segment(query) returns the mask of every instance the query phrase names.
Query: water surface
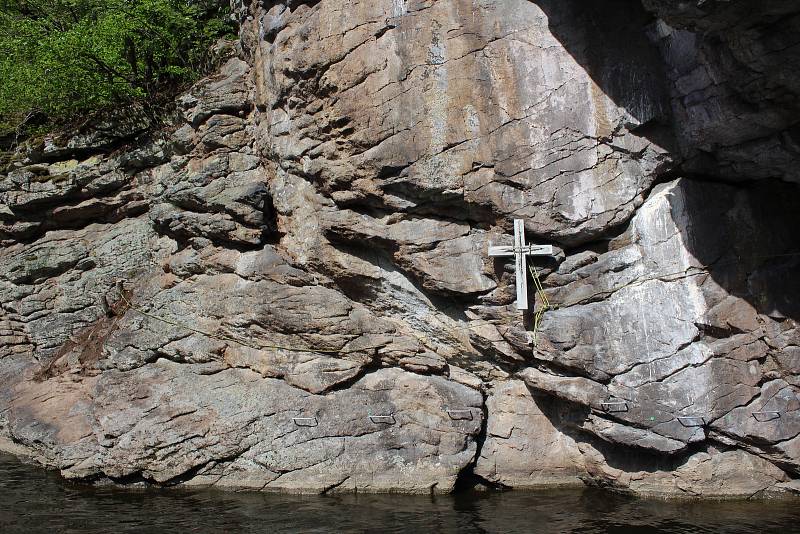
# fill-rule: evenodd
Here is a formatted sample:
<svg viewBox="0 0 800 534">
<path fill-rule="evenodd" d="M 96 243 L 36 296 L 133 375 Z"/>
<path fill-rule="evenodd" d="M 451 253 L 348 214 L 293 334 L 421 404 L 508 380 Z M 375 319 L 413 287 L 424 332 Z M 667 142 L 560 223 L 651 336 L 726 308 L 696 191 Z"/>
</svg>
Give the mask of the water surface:
<svg viewBox="0 0 800 534">
<path fill-rule="evenodd" d="M 632 498 L 594 489 L 532 492 L 468 493 L 450 496 L 349 495 L 343 496 L 300 496 L 177 489 L 157 489 L 137 490 L 79 485 L 64 481 L 56 474 L 22 463 L 0 454 L 0 533 L 131 533 L 202 532 L 225 533 L 243 532 L 274 533 L 360 532 L 405 533 L 441 532 L 446 533 L 506 533 L 519 532 L 542 533 L 717 533 L 800 532 L 800 501 L 677 502 Z"/>
</svg>

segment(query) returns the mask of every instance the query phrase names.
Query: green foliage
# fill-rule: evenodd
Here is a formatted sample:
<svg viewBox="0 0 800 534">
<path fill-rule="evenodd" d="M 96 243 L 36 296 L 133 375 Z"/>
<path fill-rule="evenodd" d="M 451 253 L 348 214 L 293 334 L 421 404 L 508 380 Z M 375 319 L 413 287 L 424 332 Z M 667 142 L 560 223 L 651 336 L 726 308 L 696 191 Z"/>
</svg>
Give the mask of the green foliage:
<svg viewBox="0 0 800 534">
<path fill-rule="evenodd" d="M 210 45 L 219 37 L 231 32 L 226 2 L 218 0 L 0 0 L 0 131 L 33 115 L 45 116 L 48 121 L 63 121 L 84 113 L 137 100 L 153 101 L 192 80 L 208 68 Z"/>
</svg>

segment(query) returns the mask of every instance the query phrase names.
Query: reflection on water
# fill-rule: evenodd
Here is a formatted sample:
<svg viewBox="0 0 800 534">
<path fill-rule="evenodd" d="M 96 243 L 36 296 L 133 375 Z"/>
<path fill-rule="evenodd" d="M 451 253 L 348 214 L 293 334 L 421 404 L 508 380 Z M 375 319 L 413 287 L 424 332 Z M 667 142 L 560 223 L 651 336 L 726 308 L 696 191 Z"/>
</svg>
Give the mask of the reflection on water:
<svg viewBox="0 0 800 534">
<path fill-rule="evenodd" d="M 649 532 L 678 533 L 710 533 L 797 532 L 800 527 L 800 505 L 795 501 L 737 502 L 670 502 L 629 498 L 598 490 L 565 490 L 530 493 L 521 492 L 466 494 L 447 496 L 350 495 L 342 496 L 292 496 L 268 494 L 181 490 L 136 490 L 76 485 L 64 482 L 56 475 L 0 455 L 0 532 L 5 534 L 39 532 L 55 533 L 68 532 L 158 533 L 173 532 L 304 532 L 414 532 L 502 533 L 515 532 L 551 533 L 626 533 Z"/>
</svg>

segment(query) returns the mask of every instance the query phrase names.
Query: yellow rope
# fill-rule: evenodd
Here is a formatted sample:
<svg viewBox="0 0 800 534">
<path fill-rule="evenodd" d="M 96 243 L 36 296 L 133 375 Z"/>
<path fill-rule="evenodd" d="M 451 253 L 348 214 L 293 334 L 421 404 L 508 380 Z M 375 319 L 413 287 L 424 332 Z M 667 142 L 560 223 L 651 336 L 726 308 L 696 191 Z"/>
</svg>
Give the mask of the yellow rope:
<svg viewBox="0 0 800 534">
<path fill-rule="evenodd" d="M 541 302 L 539 307 L 535 312 L 534 316 L 533 339 L 533 347 L 536 348 L 538 343 L 538 331 L 540 322 L 544 313 L 550 308 L 550 304 L 543 287 L 536 266 L 531 263 L 529 267 L 536 289 L 536 292 Z"/>
</svg>

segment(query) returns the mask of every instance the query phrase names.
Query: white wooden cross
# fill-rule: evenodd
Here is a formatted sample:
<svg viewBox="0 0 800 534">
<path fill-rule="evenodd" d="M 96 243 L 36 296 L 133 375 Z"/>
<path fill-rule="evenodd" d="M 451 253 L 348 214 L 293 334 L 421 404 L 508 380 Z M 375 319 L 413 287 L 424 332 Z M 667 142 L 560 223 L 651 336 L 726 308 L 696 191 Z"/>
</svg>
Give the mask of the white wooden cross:
<svg viewBox="0 0 800 534">
<path fill-rule="evenodd" d="M 514 246 L 489 246 L 488 252 L 489 256 L 496 257 L 508 257 L 515 256 L 516 261 L 515 272 L 516 277 L 517 309 L 524 310 L 528 309 L 527 286 L 527 256 L 542 256 L 553 255 L 553 247 L 550 245 L 526 245 L 525 241 L 524 226 L 524 221 L 519 219 L 514 219 Z"/>
</svg>

